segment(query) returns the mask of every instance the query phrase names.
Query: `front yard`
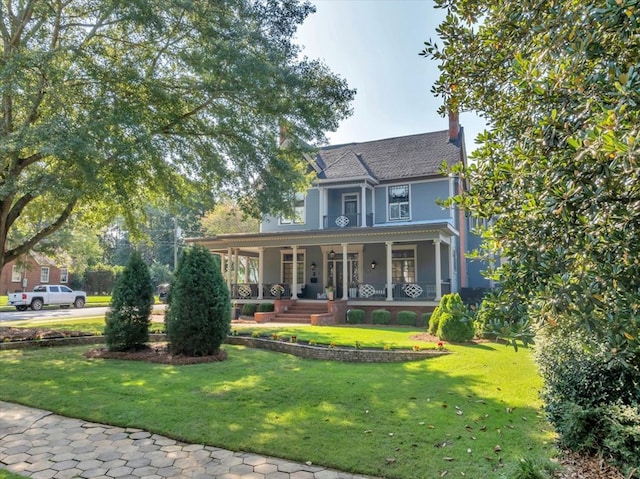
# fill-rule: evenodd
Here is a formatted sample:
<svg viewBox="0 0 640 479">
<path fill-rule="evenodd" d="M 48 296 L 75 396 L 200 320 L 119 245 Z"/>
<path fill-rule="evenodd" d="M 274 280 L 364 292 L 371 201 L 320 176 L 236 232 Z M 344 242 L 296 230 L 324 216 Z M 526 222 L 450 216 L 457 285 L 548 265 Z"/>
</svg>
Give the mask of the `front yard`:
<svg viewBox="0 0 640 479">
<path fill-rule="evenodd" d="M 438 477 L 447 472 L 448 477 L 500 477 L 517 469 L 521 458 L 548 460 L 554 453 L 552 429 L 542 416 L 537 393 L 541 383 L 528 350 L 516 352 L 502 345 L 484 343 L 469 345 L 446 345 L 455 354 L 410 363 L 356 364 L 308 360 L 274 352 L 224 345 L 229 358 L 223 362 L 184 366 L 174 366 L 125 361 L 85 359 L 86 346 L 0 352 L 3 373 L 0 379 L 0 398 L 93 421 L 141 428 L 184 440 L 320 464 L 347 471 L 400 479 Z M 391 345 L 410 348 L 417 342 L 411 338 L 424 331 L 406 328 L 355 328 L 293 327 L 273 332 L 343 344 L 359 341 L 365 346 Z"/>
</svg>

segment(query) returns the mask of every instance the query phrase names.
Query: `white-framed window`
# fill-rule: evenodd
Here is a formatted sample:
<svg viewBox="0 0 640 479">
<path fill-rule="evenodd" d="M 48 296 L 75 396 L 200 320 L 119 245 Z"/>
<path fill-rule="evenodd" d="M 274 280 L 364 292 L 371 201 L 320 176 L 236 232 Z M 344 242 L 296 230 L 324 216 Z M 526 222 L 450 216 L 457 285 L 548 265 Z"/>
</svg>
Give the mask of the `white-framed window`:
<svg viewBox="0 0 640 479">
<path fill-rule="evenodd" d="M 64 267 L 62 268 L 60 268 L 60 283 L 67 283 L 68 281 L 68 268 Z"/>
<path fill-rule="evenodd" d="M 21 282 L 22 278 L 22 267 L 18 265 L 14 264 L 12 267 L 12 271 L 11 282 Z"/>
<path fill-rule="evenodd" d="M 50 270 L 49 272 L 49 267 L 41 267 L 41 275 L 40 282 L 43 283 L 48 283 L 49 281 L 49 276 Z"/>
<path fill-rule="evenodd" d="M 392 251 L 392 281 L 395 283 L 413 283 L 417 282 L 416 265 L 416 247 L 412 245 L 410 246 L 394 247 Z"/>
<path fill-rule="evenodd" d="M 293 284 L 293 251 L 283 251 L 281 265 L 282 263 L 282 282 L 291 285 Z M 300 287 L 305 284 L 305 261 L 306 251 L 297 250 L 297 283 Z"/>
<path fill-rule="evenodd" d="M 280 219 L 280 224 L 305 224 L 305 193 L 296 193 L 293 203 L 294 217 L 290 218 L 283 216 Z"/>
<path fill-rule="evenodd" d="M 404 185 L 387 186 L 388 208 L 388 216 L 390 221 L 405 220 L 410 219 L 410 203 L 409 184 Z"/>
</svg>

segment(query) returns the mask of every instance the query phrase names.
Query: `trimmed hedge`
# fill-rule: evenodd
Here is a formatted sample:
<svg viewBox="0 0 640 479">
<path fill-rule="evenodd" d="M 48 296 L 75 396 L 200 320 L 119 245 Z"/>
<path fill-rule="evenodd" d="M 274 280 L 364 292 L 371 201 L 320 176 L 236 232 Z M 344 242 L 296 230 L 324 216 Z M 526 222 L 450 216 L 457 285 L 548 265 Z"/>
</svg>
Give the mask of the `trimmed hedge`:
<svg viewBox="0 0 640 479">
<path fill-rule="evenodd" d="M 399 325 L 416 326 L 417 320 L 417 313 L 413 311 L 399 311 L 397 315 L 397 324 Z"/>
<path fill-rule="evenodd" d="M 372 311 L 372 324 L 390 324 L 391 316 L 390 311 L 383 309 L 380 309 Z"/>
<path fill-rule="evenodd" d="M 260 303 L 257 308 L 257 312 L 273 312 L 274 310 L 274 304 L 272 303 Z"/>
<path fill-rule="evenodd" d="M 364 323 L 365 319 L 365 311 L 360 309 L 348 309 L 346 317 L 346 322 L 350 324 L 359 324 Z"/>
<path fill-rule="evenodd" d="M 257 311 L 258 305 L 256 304 L 248 303 L 250 304 L 245 304 L 243 305 L 241 314 L 244 316 L 254 316 L 255 312 Z"/>
</svg>

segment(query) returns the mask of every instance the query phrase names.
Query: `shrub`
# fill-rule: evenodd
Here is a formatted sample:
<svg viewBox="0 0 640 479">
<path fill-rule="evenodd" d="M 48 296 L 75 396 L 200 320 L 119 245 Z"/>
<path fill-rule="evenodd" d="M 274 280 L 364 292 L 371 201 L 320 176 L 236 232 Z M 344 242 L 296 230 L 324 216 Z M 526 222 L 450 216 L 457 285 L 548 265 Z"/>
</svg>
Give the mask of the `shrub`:
<svg viewBox="0 0 640 479">
<path fill-rule="evenodd" d="M 611 457 L 618 467 L 628 474 L 631 469 L 640 470 L 640 457 L 637 453 L 640 448 L 640 371 L 629 367 L 623 360 L 609 356 L 606 346 L 585 348 L 584 343 L 591 342 L 578 334 L 568 335 L 564 330 L 558 333 L 544 336 L 536 355 L 545 384 L 542 394 L 547 414 L 559 434 L 562 445 L 576 451 L 592 454 L 599 454 Z"/>
<path fill-rule="evenodd" d="M 365 311 L 360 309 L 348 309 L 347 312 L 346 319 L 347 323 L 352 324 L 359 324 L 364 323 L 365 317 Z"/>
<path fill-rule="evenodd" d="M 432 330 L 432 323 L 437 323 L 436 335 L 440 339 L 452 342 L 457 342 L 466 341 L 472 339 L 474 335 L 473 325 L 467 316 L 467 310 L 458 293 L 450 295 L 446 295 L 442 297 L 437 316 L 435 311 L 430 321 L 430 333 Z"/>
<path fill-rule="evenodd" d="M 390 311 L 383 309 L 379 309 L 372 311 L 372 324 L 390 324 L 391 315 Z"/>
<path fill-rule="evenodd" d="M 417 313 L 412 311 L 400 311 L 397 315 L 397 324 L 402 325 L 415 326 L 417 321 Z"/>
<path fill-rule="evenodd" d="M 259 312 L 273 312 L 274 310 L 274 304 L 272 303 L 262 303 L 258 305 L 257 310 Z"/>
<path fill-rule="evenodd" d="M 153 288 L 148 267 L 143 261 L 139 252 L 133 252 L 128 263 L 115 286 L 111 300 L 110 311 L 106 314 L 105 341 L 110 351 L 126 351 L 140 349 L 149 339 L 149 333 L 150 317 L 154 301 Z"/>
<path fill-rule="evenodd" d="M 421 319 L 421 324 L 428 327 L 430 322 L 430 319 L 433 313 L 431 312 L 424 312 L 426 313 L 422 313 L 420 317 Z"/>
<path fill-rule="evenodd" d="M 230 330 L 230 321 L 231 307 L 227 285 L 221 273 L 219 259 L 215 257 L 205 248 L 198 245 L 184 251 L 173 280 L 166 317 L 166 331 L 172 353 L 193 356 L 202 356 L 216 354 Z"/>
<path fill-rule="evenodd" d="M 449 300 L 449 295 L 444 295 L 441 299 L 439 304 L 434 310 L 430 317 L 429 321 L 428 332 L 433 335 L 436 335 L 438 328 L 441 314 L 446 306 Z"/>
<path fill-rule="evenodd" d="M 255 312 L 257 311 L 258 305 L 254 304 L 243 304 L 241 314 L 244 316 L 254 316 Z"/>
</svg>

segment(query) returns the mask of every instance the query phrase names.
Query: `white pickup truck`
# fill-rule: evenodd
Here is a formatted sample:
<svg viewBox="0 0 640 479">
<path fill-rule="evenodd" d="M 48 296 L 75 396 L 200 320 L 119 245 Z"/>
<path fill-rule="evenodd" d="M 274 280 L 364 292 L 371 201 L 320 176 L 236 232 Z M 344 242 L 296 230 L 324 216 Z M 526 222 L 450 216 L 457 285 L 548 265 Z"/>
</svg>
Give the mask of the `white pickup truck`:
<svg viewBox="0 0 640 479">
<path fill-rule="evenodd" d="M 82 291 L 74 291 L 64 285 L 41 285 L 35 287 L 32 292 L 20 292 L 8 294 L 8 306 L 15 306 L 18 311 L 25 311 L 30 307 L 33 311 L 38 311 L 42 309 L 44 305 L 59 305 L 62 307 L 68 307 L 72 304 L 77 308 L 84 307 L 86 300 L 86 293 Z"/>
</svg>

